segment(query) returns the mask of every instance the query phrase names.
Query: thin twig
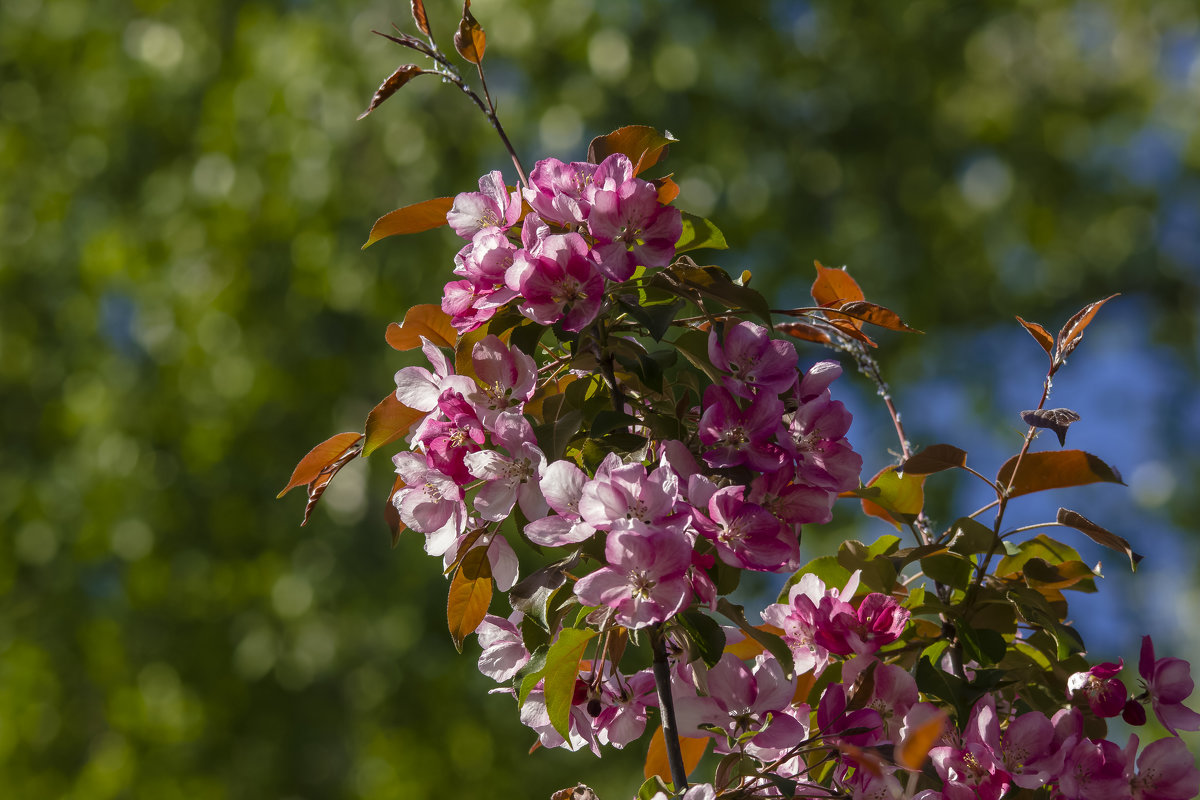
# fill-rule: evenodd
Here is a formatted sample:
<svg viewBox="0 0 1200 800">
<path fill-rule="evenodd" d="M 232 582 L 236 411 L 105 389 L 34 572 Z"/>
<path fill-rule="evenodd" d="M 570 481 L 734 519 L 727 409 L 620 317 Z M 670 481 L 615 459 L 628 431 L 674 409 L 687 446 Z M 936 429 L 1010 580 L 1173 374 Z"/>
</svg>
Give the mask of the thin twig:
<svg viewBox="0 0 1200 800">
<path fill-rule="evenodd" d="M 661 625 L 655 625 L 650 632 L 650 639 L 653 655 L 653 671 L 659 703 L 665 745 L 674 793 L 681 794 L 688 788 L 686 770 L 684 766 L 670 683 L 670 668 L 667 656 L 665 640 Z"/>
</svg>

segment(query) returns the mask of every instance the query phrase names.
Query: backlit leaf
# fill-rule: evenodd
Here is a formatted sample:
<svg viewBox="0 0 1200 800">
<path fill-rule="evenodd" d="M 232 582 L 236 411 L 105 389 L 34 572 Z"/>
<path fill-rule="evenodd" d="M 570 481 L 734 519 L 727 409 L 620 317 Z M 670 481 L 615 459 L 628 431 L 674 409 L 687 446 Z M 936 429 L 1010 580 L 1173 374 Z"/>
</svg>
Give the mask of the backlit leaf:
<svg viewBox="0 0 1200 800">
<path fill-rule="evenodd" d="M 409 309 L 402 323 L 389 323 L 385 336 L 387 343 L 395 349 L 403 351 L 422 347 L 421 337 L 428 339 L 437 346 L 453 348 L 458 335 L 451 323 L 451 317 L 435 304 L 420 304 Z"/>
<path fill-rule="evenodd" d="M 852 572 L 842 565 L 837 557 L 830 555 L 816 558 L 798 570 L 786 581 L 777 598 L 776 603 L 787 603 L 791 587 L 807 574 L 813 574 L 823 582 L 827 587 L 840 589 L 846 585 Z"/>
<path fill-rule="evenodd" d="M 876 343 L 861 330 L 862 323 L 856 320 L 838 317 L 832 317 L 827 321 L 831 326 L 841 333 L 847 338 L 861 342 L 871 347 L 877 347 Z"/>
<path fill-rule="evenodd" d="M 1090 304 L 1082 309 L 1070 318 L 1060 331 L 1054 358 L 1055 366 L 1060 366 L 1080 342 L 1084 331 L 1100 308 L 1108 301 L 1119 295 L 1115 294 Z"/>
<path fill-rule="evenodd" d="M 1133 551 L 1129 543 L 1123 538 L 1107 530 L 1076 512 L 1063 508 L 1059 508 L 1057 514 L 1057 523 L 1071 527 L 1082 532 L 1095 542 L 1115 551 L 1125 553 L 1130 560 L 1131 570 L 1135 570 L 1143 556 Z"/>
<path fill-rule="evenodd" d="M 574 696 L 575 682 L 579 675 L 580 663 L 589 642 L 599 633 L 595 630 L 587 629 L 563 628 L 547 653 L 543 689 L 546 708 L 552 726 L 565 739 L 569 740 L 569 716 Z"/>
<path fill-rule="evenodd" d="M 454 198 L 448 197 L 439 197 L 406 206 L 388 213 L 378 219 L 374 224 L 367 240 L 361 247 L 365 249 L 374 243 L 389 236 L 424 232 L 447 224 L 446 215 L 453 206 Z"/>
<path fill-rule="evenodd" d="M 862 499 L 862 507 L 865 514 L 885 520 L 899 529 L 902 525 L 914 522 L 923 508 L 924 501 L 923 486 L 925 475 L 899 474 L 897 466 L 888 466 L 879 472 L 859 494 Z"/>
<path fill-rule="evenodd" d="M 656 775 L 670 781 L 670 769 L 666 749 L 664 731 L 660 726 L 652 736 L 649 746 L 644 767 L 644 777 L 649 779 Z M 678 736 L 685 774 L 690 774 L 696 767 L 714 740 L 707 736 L 699 738 Z"/>
<path fill-rule="evenodd" d="M 904 474 L 917 475 L 930 474 L 949 469 L 966 466 L 967 452 L 949 444 L 935 444 L 923 449 L 906 460 L 900 467 Z"/>
<path fill-rule="evenodd" d="M 487 613 L 493 591 L 490 564 L 487 557 L 487 548 L 479 547 L 471 550 L 463 560 L 450 585 L 447 604 L 447 618 L 449 631 L 456 648 L 461 654 L 464 638 L 475 631 Z"/>
<path fill-rule="evenodd" d="M 946 728 L 949 714 L 944 710 L 940 710 L 923 723 L 906 732 L 895 752 L 896 762 L 906 769 L 917 771 L 922 768 L 930 750 L 942 735 Z"/>
<path fill-rule="evenodd" d="M 666 205 L 674 201 L 678 196 L 680 192 L 680 188 L 676 182 L 669 176 L 665 176 L 654 181 L 657 191 L 657 198 L 659 203 Z"/>
<path fill-rule="evenodd" d="M 829 310 L 827 314 L 842 314 L 857 320 L 863 321 L 892 330 L 906 332 L 920 332 L 904 323 L 898 314 L 882 306 L 862 300 L 857 300 L 844 303 L 835 311 Z"/>
<path fill-rule="evenodd" d="M 405 64 L 396 69 L 378 88 L 374 94 L 368 108 L 356 118 L 360 120 L 366 117 L 408 82 L 419 75 L 432 73 L 413 64 Z"/>
<path fill-rule="evenodd" d="M 801 322 L 783 322 L 776 324 L 776 330 L 792 337 L 818 343 L 827 343 L 831 340 L 828 333 L 816 326 Z"/>
<path fill-rule="evenodd" d="M 396 398 L 395 392 L 391 392 L 377 405 L 372 410 L 367 417 L 365 429 L 365 439 L 361 453 L 365 458 L 378 449 L 406 435 L 413 424 L 425 417 L 425 412 L 420 412 L 405 405 Z"/>
<path fill-rule="evenodd" d="M 1031 335 L 1046 352 L 1048 355 L 1052 355 L 1054 346 L 1054 338 L 1044 327 L 1037 323 L 1029 322 L 1019 316 L 1015 316 L 1018 321 Z"/>
<path fill-rule="evenodd" d="M 1124 483 L 1119 473 L 1095 455 L 1077 450 L 1062 450 L 1057 451 L 1025 453 L 1017 469 L 1017 457 L 1010 458 L 1000 469 L 996 481 L 1002 488 L 1011 486 L 1008 493 L 1012 497 L 1045 490 L 1085 485 L 1098 482 Z"/>
<path fill-rule="evenodd" d="M 589 145 L 587 160 L 591 163 L 598 164 L 613 153 L 624 153 L 634 165 L 634 175 L 639 174 L 656 163 L 665 155 L 667 147 L 670 143 L 677 141 L 669 132 L 660 132 L 652 127 L 637 125 L 623 127 L 606 135 L 595 138 Z"/>
<path fill-rule="evenodd" d="M 682 232 L 674 250 L 678 254 L 702 248 L 719 249 L 727 249 L 728 245 L 723 234 L 710 220 L 684 212 L 682 212 Z"/>
<path fill-rule="evenodd" d="M 431 31 L 424 5 L 423 0 L 411 0 L 411 10 L 414 21 L 420 31 L 427 36 L 431 36 Z"/>
<path fill-rule="evenodd" d="M 352 450 L 357 454 L 356 444 L 363 438 L 363 434 L 356 432 L 345 432 L 336 435 L 317 445 L 304 456 L 294 470 L 287 484 L 276 498 L 281 498 L 292 489 L 298 486 L 314 483 L 318 477 Z"/>
<path fill-rule="evenodd" d="M 486 38 L 483 28 L 470 12 L 471 0 L 464 0 L 462 18 L 453 39 L 456 50 L 461 57 L 473 64 L 479 65 L 483 58 L 486 47 Z"/>
<path fill-rule="evenodd" d="M 817 277 L 812 286 L 812 295 L 818 306 L 826 307 L 852 301 L 861 301 L 865 299 L 863 292 L 854 279 L 843 269 L 836 269 L 824 267 L 820 262 L 814 262 L 817 272 Z"/>
</svg>

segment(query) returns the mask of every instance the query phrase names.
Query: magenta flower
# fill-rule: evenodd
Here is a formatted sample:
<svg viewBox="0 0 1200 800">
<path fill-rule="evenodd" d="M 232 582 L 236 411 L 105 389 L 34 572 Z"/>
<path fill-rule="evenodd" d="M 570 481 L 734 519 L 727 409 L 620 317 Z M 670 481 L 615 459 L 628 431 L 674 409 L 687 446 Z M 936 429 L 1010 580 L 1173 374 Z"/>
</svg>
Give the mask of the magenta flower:
<svg viewBox="0 0 1200 800">
<path fill-rule="evenodd" d="M 743 500 L 744 487 L 728 486 L 716 491 L 709 500 L 707 507 L 708 515 L 697 512 L 694 518 L 695 525 L 702 534 L 714 542 L 719 556 L 726 563 L 738 568 L 774 572 L 794 571 L 800 564 L 799 543 L 794 533 L 769 511 L 754 503 Z"/>
<path fill-rule="evenodd" d="M 545 220 L 561 225 L 580 225 L 585 223 L 591 204 L 586 197 L 598 165 L 584 162 L 573 162 L 566 164 L 555 158 L 549 158 L 538 162 L 529 175 L 530 188 L 524 189 L 524 197 L 537 214 Z"/>
<path fill-rule="evenodd" d="M 599 311 L 604 296 L 604 281 L 593 260 L 585 240 L 577 233 L 546 236 L 537 251 L 520 250 L 505 277 L 509 288 L 519 292 L 524 299 L 518 310 L 525 316 L 543 326 L 561 322 L 566 331 L 579 331 L 594 320 Z"/>
<path fill-rule="evenodd" d="M 451 209 L 447 214 L 447 220 L 451 228 L 462 238 L 470 240 L 481 230 L 494 229 L 505 230 L 518 220 L 521 210 L 521 200 L 518 191 L 509 192 L 499 171 L 492 171 L 479 179 L 479 192 L 460 193 L 455 199 Z"/>
<path fill-rule="evenodd" d="M 1067 755 L 1063 771 L 1058 781 L 1059 795 L 1067 800 L 1125 800 L 1131 796 L 1128 772 L 1132 767 L 1132 752 L 1106 740 L 1097 741 L 1084 738 L 1077 742 Z"/>
<path fill-rule="evenodd" d="M 822 695 L 818 705 L 817 716 L 818 728 L 822 736 L 841 741 L 860 747 L 882 743 L 884 731 L 882 719 L 876 710 L 869 708 L 861 708 L 848 711 L 848 699 L 845 685 L 835 682 L 828 685 Z"/>
<path fill-rule="evenodd" d="M 1128 694 L 1126 687 L 1116 676 L 1123 667 L 1123 659 L 1117 663 L 1106 662 L 1093 666 L 1086 672 L 1073 673 L 1068 679 L 1067 685 L 1068 696 L 1074 699 L 1083 699 L 1097 716 L 1103 718 L 1113 717 L 1121 714 L 1126 702 Z"/>
<path fill-rule="evenodd" d="M 776 396 L 760 395 L 748 401 L 748 406 L 743 409 L 728 390 L 716 385 L 710 385 L 703 394 L 703 410 L 698 429 L 700 439 L 707 449 L 703 456 L 708 465 L 719 468 L 730 467 L 744 464 L 752 469 L 764 471 L 776 471 L 783 463 L 784 453 L 775 441 L 782 428 L 783 403 Z"/>
<path fill-rule="evenodd" d="M 1137 760 L 1137 774 L 1129 781 L 1133 800 L 1187 800 L 1200 794 L 1200 773 L 1186 744 L 1178 738 L 1167 738 L 1150 743 L 1144 748 Z M 1136 735 L 1132 746 L 1136 748 Z"/>
<path fill-rule="evenodd" d="M 664 620 L 682 610 L 692 598 L 686 571 L 691 562 L 691 544 L 683 534 L 667 528 L 640 532 L 633 530 L 614 530 L 608 534 L 605 551 L 608 565 L 580 579 L 575 586 L 575 593 L 585 605 L 616 608 L 616 623 L 631 628 L 641 628 Z"/>
<path fill-rule="evenodd" d="M 883 724 L 882 739 L 894 743 L 899 742 L 906 715 L 912 707 L 918 703 L 919 693 L 914 677 L 906 670 L 896 665 L 884 664 L 871 657 L 856 657 L 843 664 L 842 681 L 843 685 L 853 685 L 861 673 L 873 663 L 875 664 L 871 695 L 865 707 L 873 709 L 878 713 Z"/>
<path fill-rule="evenodd" d="M 952 785 L 969 787 L 977 797 L 986 800 L 998 800 L 1009 788 L 1010 778 L 999 755 L 999 723 L 993 698 L 986 695 L 975 704 L 962 736 L 953 731 L 950 736 L 950 743 L 932 748 L 929 754 L 931 761 L 948 788 Z"/>
<path fill-rule="evenodd" d="M 730 374 L 722 377 L 722 384 L 738 397 L 749 398 L 760 392 L 779 395 L 798 380 L 797 354 L 795 347 L 789 342 L 772 338 L 765 327 L 745 321 L 726 326 L 723 339 L 719 339 L 715 329 L 710 332 L 708 344 L 709 357 L 714 367 Z"/>
<path fill-rule="evenodd" d="M 841 370 L 835 362 L 819 362 L 802 380 L 796 393 L 797 408 L 788 423 L 788 435 L 784 441 L 797 467 L 796 482 L 835 493 L 849 490 L 857 485 L 862 465 L 861 456 L 853 451 L 845 436 L 853 419 L 841 402 L 831 400 L 827 385 Z M 820 386 L 820 391 L 812 395 L 812 391 Z"/>
<path fill-rule="evenodd" d="M 1151 636 L 1144 636 L 1139 661 L 1139 674 L 1145 682 L 1154 712 L 1162 724 L 1174 735 L 1178 735 L 1177 730 L 1200 731 L 1200 714 L 1182 703 L 1193 692 L 1194 684 L 1190 674 L 1190 664 L 1186 660 L 1168 657 L 1156 660 Z"/>
<path fill-rule="evenodd" d="M 653 183 L 633 177 L 633 166 L 626 155 L 617 153 L 609 156 L 597 167 L 590 190 L 591 207 L 587 220 L 589 233 L 596 239 L 601 271 L 610 279 L 618 282 L 627 280 L 639 264 L 648 267 L 666 266 L 674 256 L 676 243 L 682 233 L 682 219 L 679 210 L 659 203 Z"/>
</svg>

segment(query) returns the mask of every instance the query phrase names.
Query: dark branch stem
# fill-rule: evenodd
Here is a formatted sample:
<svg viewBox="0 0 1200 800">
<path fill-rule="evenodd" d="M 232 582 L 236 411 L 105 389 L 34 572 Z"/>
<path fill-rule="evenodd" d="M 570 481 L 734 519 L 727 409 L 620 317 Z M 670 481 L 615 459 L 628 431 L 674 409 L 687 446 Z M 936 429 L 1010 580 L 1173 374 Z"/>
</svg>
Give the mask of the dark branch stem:
<svg viewBox="0 0 1200 800">
<path fill-rule="evenodd" d="M 670 683 L 670 668 L 667 656 L 665 640 L 661 625 L 655 625 L 650 632 L 650 639 L 653 655 L 653 671 L 659 703 L 665 746 L 674 792 L 680 794 L 688 788 L 686 771 L 683 761 Z"/>
</svg>

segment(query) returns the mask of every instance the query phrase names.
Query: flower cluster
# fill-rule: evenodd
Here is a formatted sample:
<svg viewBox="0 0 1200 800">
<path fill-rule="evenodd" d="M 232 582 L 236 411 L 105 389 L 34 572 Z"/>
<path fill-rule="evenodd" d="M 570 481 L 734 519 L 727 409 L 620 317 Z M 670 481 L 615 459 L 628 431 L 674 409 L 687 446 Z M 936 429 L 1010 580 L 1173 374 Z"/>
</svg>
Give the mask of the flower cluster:
<svg viewBox="0 0 1200 800">
<path fill-rule="evenodd" d="M 446 285 L 442 305 L 460 332 L 472 331 L 493 317 L 498 309 L 517 299 L 520 313 L 541 325 L 560 324 L 564 331 L 578 332 L 594 321 L 602 306 L 608 283 L 628 281 L 638 265 L 651 268 L 666 266 L 674 256 L 683 225 L 678 209 L 659 203 L 655 184 L 635 177 L 633 164 L 625 154 L 615 152 L 599 164 L 545 159 L 530 174 L 530 186 L 522 191 L 508 190 L 498 170 L 479 179 L 479 192 L 458 194 L 447 219 L 452 229 L 469 243 L 456 255 L 454 272 L 463 278 Z M 522 196 L 533 211 L 523 214 Z"/>
</svg>

